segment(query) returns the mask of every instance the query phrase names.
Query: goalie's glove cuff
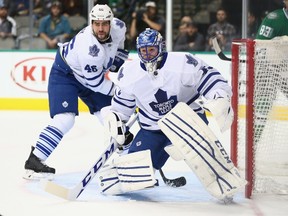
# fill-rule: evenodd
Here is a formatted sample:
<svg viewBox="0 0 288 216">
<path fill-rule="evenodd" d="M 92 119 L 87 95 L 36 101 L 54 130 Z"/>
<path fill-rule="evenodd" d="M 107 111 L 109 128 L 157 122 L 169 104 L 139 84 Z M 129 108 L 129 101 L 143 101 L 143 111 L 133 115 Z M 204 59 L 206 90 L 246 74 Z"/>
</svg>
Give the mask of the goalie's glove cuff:
<svg viewBox="0 0 288 216">
<path fill-rule="evenodd" d="M 129 148 L 131 145 L 134 138 L 134 135 L 129 131 L 128 130 L 125 134 L 125 142 L 121 145 L 119 145 L 118 149 L 121 151 L 123 151 Z"/>
<path fill-rule="evenodd" d="M 125 138 L 126 126 L 122 121 L 121 118 L 115 113 L 111 112 L 105 116 L 104 122 L 104 126 L 107 128 L 110 135 L 119 145 L 121 145 L 125 142 Z"/>
<path fill-rule="evenodd" d="M 123 122 L 118 114 L 113 112 L 110 112 L 105 116 L 104 123 L 105 128 L 107 128 L 110 135 L 117 143 L 120 147 L 118 148 L 126 149 L 129 147 L 134 137 L 134 136 L 129 130 L 129 128 L 126 128 L 126 126 L 124 122 Z"/>
<path fill-rule="evenodd" d="M 129 51 L 122 49 L 118 49 L 116 55 L 112 64 L 112 65 L 109 70 L 111 71 L 109 72 L 118 72 L 118 71 L 120 68 L 128 58 L 129 54 Z"/>
</svg>

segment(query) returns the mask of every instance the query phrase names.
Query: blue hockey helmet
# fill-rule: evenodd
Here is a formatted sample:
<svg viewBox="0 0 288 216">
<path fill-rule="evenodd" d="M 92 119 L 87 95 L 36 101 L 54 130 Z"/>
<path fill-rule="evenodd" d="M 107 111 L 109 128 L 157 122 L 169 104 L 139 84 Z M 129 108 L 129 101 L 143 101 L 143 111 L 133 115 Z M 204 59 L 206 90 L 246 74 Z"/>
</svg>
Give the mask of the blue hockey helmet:
<svg viewBox="0 0 288 216">
<path fill-rule="evenodd" d="M 161 34 L 157 31 L 149 28 L 146 28 L 146 30 L 139 34 L 139 35 L 136 40 L 136 46 L 139 58 L 140 58 L 142 62 L 147 63 L 152 63 L 157 61 L 159 57 L 161 57 L 165 49 L 163 38 Z M 156 53 L 151 53 L 147 48 L 152 47 L 156 48 Z M 144 47 L 145 52 L 141 52 L 141 49 L 142 51 Z"/>
</svg>

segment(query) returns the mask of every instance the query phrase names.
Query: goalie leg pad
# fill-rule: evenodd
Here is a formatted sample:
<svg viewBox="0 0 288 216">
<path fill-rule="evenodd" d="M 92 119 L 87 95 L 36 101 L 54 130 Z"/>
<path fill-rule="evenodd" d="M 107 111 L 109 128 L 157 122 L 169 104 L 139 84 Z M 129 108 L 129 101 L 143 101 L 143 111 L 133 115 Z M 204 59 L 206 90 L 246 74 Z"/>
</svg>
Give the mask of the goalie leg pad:
<svg viewBox="0 0 288 216">
<path fill-rule="evenodd" d="M 99 173 L 99 177 L 98 182 L 100 187 L 103 194 L 112 195 L 120 194 L 122 193 L 119 181 L 117 169 L 112 164 L 108 164 L 110 165 L 105 166 L 101 169 Z"/>
<path fill-rule="evenodd" d="M 217 123 L 222 133 L 229 129 L 230 128 L 234 118 L 234 114 L 233 110 L 231 106 L 230 99 L 226 98 L 220 98 L 212 100 L 211 100 L 205 103 L 204 104 L 204 108 L 211 112 Z"/>
<path fill-rule="evenodd" d="M 101 170 L 99 175 L 99 184 L 102 191 L 105 194 L 115 195 L 138 190 L 144 189 L 148 187 L 153 187 L 156 182 L 154 174 L 154 170 L 152 165 L 151 156 L 150 150 L 146 150 L 124 155 L 114 159 L 113 164 Z"/>
<path fill-rule="evenodd" d="M 185 159 L 182 153 L 180 153 L 182 152 L 178 150 L 178 148 L 171 144 L 171 145 L 166 146 L 164 149 L 170 156 L 172 158 L 176 161 L 184 160 Z"/>
<path fill-rule="evenodd" d="M 210 194 L 215 197 L 222 200 L 232 196 L 237 192 L 246 184 L 246 180 L 242 178 L 223 147 L 212 131 L 189 106 L 183 103 L 178 103 L 176 107 L 173 109 L 158 122 L 161 129 L 182 154 L 186 163 L 194 172 Z"/>
</svg>

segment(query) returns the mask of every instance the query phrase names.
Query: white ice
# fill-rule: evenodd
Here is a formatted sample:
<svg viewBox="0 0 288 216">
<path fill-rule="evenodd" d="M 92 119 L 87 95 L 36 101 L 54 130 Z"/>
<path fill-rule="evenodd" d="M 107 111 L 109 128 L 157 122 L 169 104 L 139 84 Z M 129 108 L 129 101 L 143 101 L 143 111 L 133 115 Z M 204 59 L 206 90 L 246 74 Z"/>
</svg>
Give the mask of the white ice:
<svg viewBox="0 0 288 216">
<path fill-rule="evenodd" d="M 288 196 L 263 196 L 257 195 L 250 200 L 244 198 L 243 192 L 236 195 L 232 204 L 226 205 L 211 197 L 184 163 L 171 160 L 165 165 L 164 171 L 169 179 L 181 176 L 185 176 L 187 180 L 187 185 L 181 188 L 172 188 L 163 184 L 161 177 L 157 174 L 160 183 L 159 187 L 140 191 L 120 196 L 105 196 L 100 193 L 95 178 L 89 185 L 79 198 L 75 201 L 67 201 L 47 193 L 41 189 L 38 181 L 27 181 L 22 178 L 24 171 L 24 163 L 30 152 L 30 146 L 34 144 L 40 132 L 50 121 L 48 111 L 0 111 L 0 156 L 1 160 L 0 209 L 0 216 L 17 216 L 21 215 L 40 216 L 65 215 L 69 216 L 108 215 L 126 216 L 130 215 L 145 216 L 161 215 L 166 216 L 188 216 L 217 215 L 221 216 L 230 215 L 260 216 L 265 215 L 281 216 L 288 215 Z M 78 183 L 88 170 L 99 157 L 107 144 L 107 135 L 96 118 L 87 113 L 81 113 L 76 119 L 75 126 L 64 138 L 50 158 L 45 162 L 56 169 L 55 181 L 64 186 L 72 187 Z M 217 133 L 225 147 L 229 152 L 229 132 L 222 135 Z"/>
</svg>

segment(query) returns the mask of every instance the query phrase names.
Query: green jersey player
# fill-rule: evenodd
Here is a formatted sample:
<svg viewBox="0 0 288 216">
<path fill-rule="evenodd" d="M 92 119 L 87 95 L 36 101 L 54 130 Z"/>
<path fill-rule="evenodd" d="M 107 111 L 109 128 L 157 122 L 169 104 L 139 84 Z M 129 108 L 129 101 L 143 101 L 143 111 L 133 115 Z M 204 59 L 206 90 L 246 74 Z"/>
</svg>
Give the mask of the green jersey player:
<svg viewBox="0 0 288 216">
<path fill-rule="evenodd" d="M 280 47 L 272 44 L 265 43 L 267 47 L 262 46 L 256 51 L 257 55 L 261 55 L 261 62 L 265 63 L 265 67 L 260 62 L 256 71 L 258 77 L 263 77 L 256 81 L 259 88 L 256 92 L 255 90 L 254 98 L 256 98 L 254 107 L 256 107 L 255 113 L 254 138 L 254 142 L 256 146 L 261 146 L 261 140 L 266 138 L 263 134 L 265 130 L 269 132 L 267 121 L 271 120 L 273 105 L 279 92 L 285 95 L 287 101 L 288 97 L 288 91 L 287 66 L 286 68 L 287 57 L 282 53 L 285 53 L 287 45 L 282 44 L 282 50 L 277 57 L 277 61 L 273 61 L 270 55 L 275 53 L 275 50 Z M 263 20 L 257 32 L 256 39 L 265 40 L 273 40 L 278 37 L 288 36 L 288 0 L 283 0 L 284 6 L 283 8 L 270 12 Z M 273 166 L 274 161 L 275 159 L 269 161 L 269 166 Z M 279 131 L 275 126 L 272 131 L 279 133 Z M 280 182 L 277 182 L 277 186 L 279 188 L 283 187 L 283 184 L 278 184 Z M 269 155 L 270 159 L 272 153 L 270 150 Z M 270 87 L 267 86 L 268 82 Z M 264 88 L 259 86 L 265 86 Z M 274 154 L 276 154 L 275 150 Z"/>
<path fill-rule="evenodd" d="M 288 0 L 283 0 L 284 5 L 284 9 L 279 9 L 272 12 L 267 15 L 262 22 L 258 30 L 256 37 L 256 39 L 260 39 L 269 40 L 275 37 L 280 36 L 288 35 Z"/>
</svg>

